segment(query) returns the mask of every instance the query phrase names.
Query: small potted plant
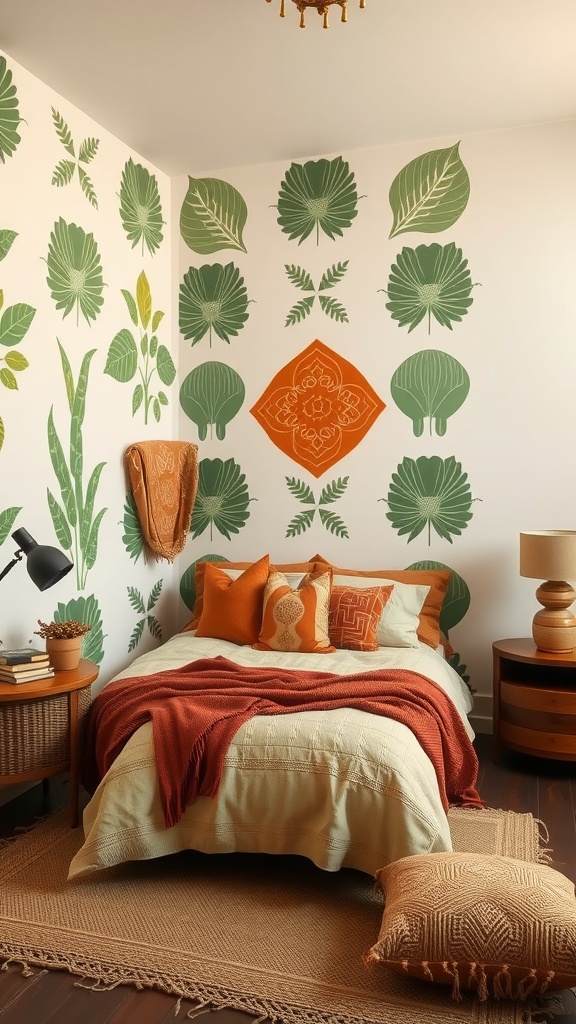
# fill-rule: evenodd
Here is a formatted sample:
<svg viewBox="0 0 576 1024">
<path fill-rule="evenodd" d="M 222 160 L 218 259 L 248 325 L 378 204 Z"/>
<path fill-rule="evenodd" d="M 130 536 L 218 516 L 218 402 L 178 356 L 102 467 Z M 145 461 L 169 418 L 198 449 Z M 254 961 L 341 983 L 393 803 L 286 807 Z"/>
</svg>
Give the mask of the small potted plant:
<svg viewBox="0 0 576 1024">
<path fill-rule="evenodd" d="M 46 641 L 46 650 L 49 655 L 53 668 L 58 671 L 75 669 L 79 665 L 83 637 L 92 627 L 76 620 L 70 620 L 46 623 L 38 619 L 39 630 L 33 632 Z"/>
</svg>

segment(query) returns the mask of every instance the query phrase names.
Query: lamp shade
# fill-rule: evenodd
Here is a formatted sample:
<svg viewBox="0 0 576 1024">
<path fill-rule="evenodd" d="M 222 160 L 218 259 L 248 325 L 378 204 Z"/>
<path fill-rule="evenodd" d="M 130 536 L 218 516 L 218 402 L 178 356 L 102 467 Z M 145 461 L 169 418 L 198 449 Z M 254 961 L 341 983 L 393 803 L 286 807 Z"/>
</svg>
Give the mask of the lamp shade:
<svg viewBox="0 0 576 1024">
<path fill-rule="evenodd" d="M 12 536 L 26 557 L 26 565 L 28 574 L 39 590 L 43 591 L 54 585 L 73 568 L 73 563 L 57 548 L 47 545 L 39 545 L 23 527 L 14 532 Z"/>
<path fill-rule="evenodd" d="M 576 581 L 576 531 L 551 531 L 533 531 L 520 533 L 520 576 L 544 580 Z"/>
</svg>

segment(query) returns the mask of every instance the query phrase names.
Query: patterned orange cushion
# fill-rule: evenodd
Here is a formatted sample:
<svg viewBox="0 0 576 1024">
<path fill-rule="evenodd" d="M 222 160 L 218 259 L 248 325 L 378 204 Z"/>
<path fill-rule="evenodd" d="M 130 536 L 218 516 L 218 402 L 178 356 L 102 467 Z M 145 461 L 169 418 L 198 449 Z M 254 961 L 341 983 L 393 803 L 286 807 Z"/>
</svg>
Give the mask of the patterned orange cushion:
<svg viewBox="0 0 576 1024">
<path fill-rule="evenodd" d="M 203 602 L 203 610 L 196 631 L 196 635 L 221 639 L 240 645 L 253 644 L 258 637 L 262 615 L 263 597 L 269 570 L 269 556 L 267 555 L 248 567 L 236 580 L 232 580 L 227 574 L 212 563 L 205 563 Z"/>
<path fill-rule="evenodd" d="M 195 567 L 195 593 L 196 597 L 191 618 L 181 630 L 183 632 L 197 628 L 203 609 L 205 566 L 211 564 L 225 571 L 229 569 L 247 569 L 254 563 L 246 561 L 223 561 L 208 563 L 200 560 Z M 279 571 L 290 572 L 299 572 L 306 573 L 314 569 L 314 564 L 310 562 L 281 564 L 275 566 Z"/>
<path fill-rule="evenodd" d="M 310 653 L 329 653 L 336 649 L 329 643 L 328 624 L 331 584 L 331 570 L 309 573 L 302 581 L 297 590 L 291 589 L 284 574 L 271 568 L 264 594 L 262 624 L 257 643 L 253 645 L 256 649 Z"/>
<path fill-rule="evenodd" d="M 460 989 L 471 989 L 482 1002 L 490 998 L 522 998 L 551 989 L 566 988 L 576 985 L 576 902 L 573 883 L 564 875 L 545 864 L 532 863 L 504 856 L 469 853 L 436 853 L 404 857 L 382 868 L 375 876 L 385 896 L 385 907 L 378 939 L 366 957 L 367 965 L 380 964 L 392 971 L 451 986 L 453 998 L 460 999 Z"/>
<path fill-rule="evenodd" d="M 333 586 L 330 599 L 329 620 L 329 638 L 334 647 L 362 651 L 375 651 L 379 647 L 376 637 L 377 628 L 383 609 L 393 590 L 393 586 L 372 587 L 361 589 L 345 586 Z"/>
<path fill-rule="evenodd" d="M 451 572 L 447 570 L 366 570 L 343 569 L 332 566 L 334 575 L 361 576 L 367 576 L 392 580 L 410 585 L 423 585 L 431 587 L 420 611 L 417 633 L 420 641 L 436 649 L 441 642 L 439 621 L 443 603 L 446 595 L 451 577 Z M 311 561 L 321 564 L 331 565 L 331 563 L 320 555 L 316 555 Z"/>
</svg>

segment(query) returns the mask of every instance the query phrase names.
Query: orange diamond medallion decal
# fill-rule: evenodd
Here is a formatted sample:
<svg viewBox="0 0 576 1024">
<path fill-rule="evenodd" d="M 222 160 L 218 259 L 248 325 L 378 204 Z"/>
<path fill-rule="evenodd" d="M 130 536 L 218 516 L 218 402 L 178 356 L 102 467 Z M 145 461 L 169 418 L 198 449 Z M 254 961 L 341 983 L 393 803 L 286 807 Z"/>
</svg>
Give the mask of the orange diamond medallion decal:
<svg viewBox="0 0 576 1024">
<path fill-rule="evenodd" d="M 291 458 L 318 478 L 355 448 L 370 429 L 385 405 L 359 371 L 349 362 L 316 339 L 298 356 L 281 369 L 250 411 L 276 446 Z"/>
</svg>

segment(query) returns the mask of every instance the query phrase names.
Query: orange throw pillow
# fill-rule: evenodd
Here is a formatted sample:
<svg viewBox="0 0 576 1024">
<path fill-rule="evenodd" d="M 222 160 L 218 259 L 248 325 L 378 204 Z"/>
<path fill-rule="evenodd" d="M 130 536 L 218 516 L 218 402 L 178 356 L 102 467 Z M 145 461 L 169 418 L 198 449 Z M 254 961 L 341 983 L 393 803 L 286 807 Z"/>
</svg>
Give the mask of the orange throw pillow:
<svg viewBox="0 0 576 1024">
<path fill-rule="evenodd" d="M 332 570 L 310 573 L 304 577 L 297 590 L 292 590 L 284 574 L 271 568 L 264 593 L 262 624 L 257 643 L 253 645 L 255 649 L 275 651 L 311 653 L 330 653 L 335 649 L 329 642 L 328 627 Z"/>
<path fill-rule="evenodd" d="M 334 586 L 331 591 L 329 615 L 329 638 L 334 647 L 362 651 L 376 651 L 379 646 L 375 636 L 383 609 L 393 590 L 393 586 L 387 586 L 359 589 L 346 586 Z"/>
<path fill-rule="evenodd" d="M 262 607 L 264 591 L 268 577 L 269 563 L 269 556 L 267 555 L 249 567 L 236 580 L 232 580 L 227 574 L 209 562 L 203 563 L 205 568 L 204 574 L 203 609 L 196 631 L 197 636 L 221 639 L 240 645 L 253 644 L 258 638 L 262 616 Z"/>
<path fill-rule="evenodd" d="M 420 641 L 436 649 L 441 643 L 440 625 L 439 621 L 443 603 L 447 592 L 451 577 L 451 572 L 447 570 L 416 569 L 412 570 L 367 570 L 342 569 L 332 565 L 333 573 L 337 575 L 356 576 L 367 576 L 392 580 L 410 585 L 426 585 L 431 587 L 420 611 L 417 633 Z M 323 563 L 328 566 L 332 564 L 317 554 L 312 561 L 316 562 L 318 567 Z"/>
<path fill-rule="evenodd" d="M 228 570 L 247 569 L 254 563 L 243 561 L 228 561 L 224 560 L 219 562 L 209 562 L 201 561 L 197 563 L 195 570 L 195 591 L 196 597 L 191 618 L 181 630 L 181 632 L 192 630 L 197 628 L 203 610 L 205 566 L 211 564 L 225 571 Z M 315 568 L 312 562 L 305 562 L 301 563 L 294 563 L 282 564 L 275 566 L 279 571 L 308 573 Z"/>
</svg>

